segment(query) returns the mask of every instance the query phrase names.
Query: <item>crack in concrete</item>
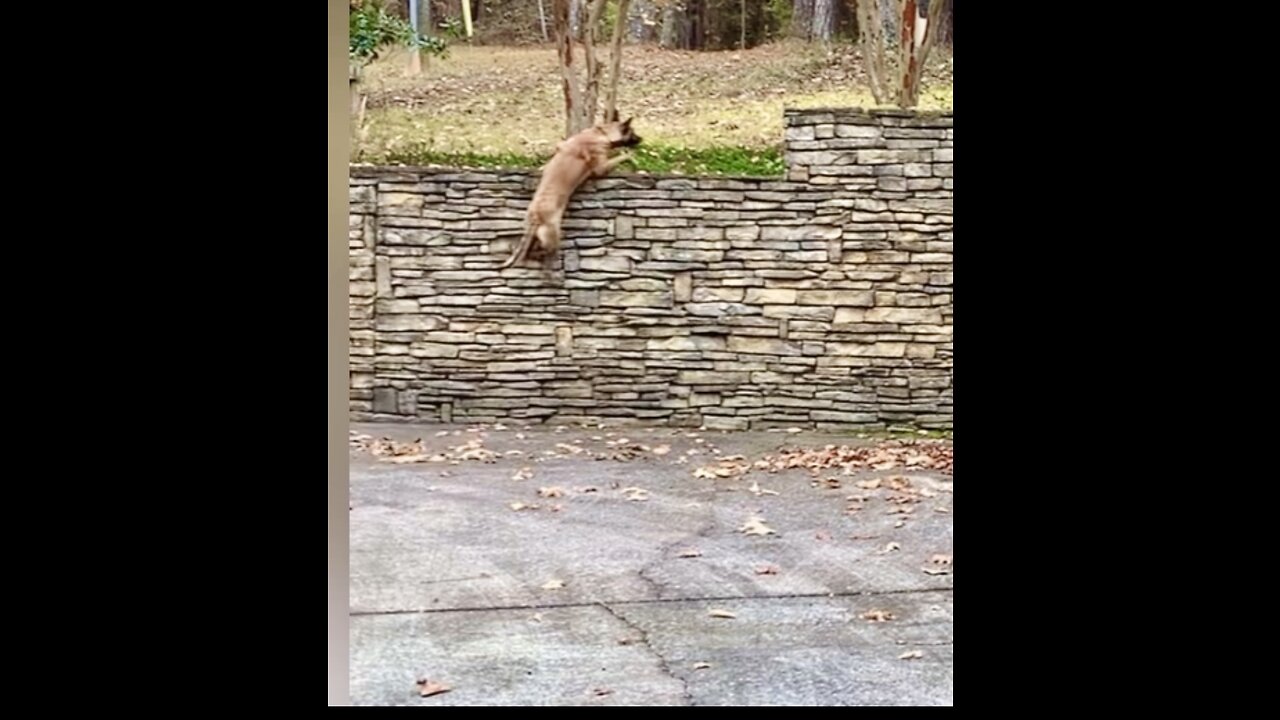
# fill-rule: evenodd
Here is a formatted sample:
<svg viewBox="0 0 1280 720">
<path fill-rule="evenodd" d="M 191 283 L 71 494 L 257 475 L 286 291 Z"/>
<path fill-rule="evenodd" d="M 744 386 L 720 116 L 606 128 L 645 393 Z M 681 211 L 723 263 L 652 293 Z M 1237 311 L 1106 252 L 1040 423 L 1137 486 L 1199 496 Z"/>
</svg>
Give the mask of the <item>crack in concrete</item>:
<svg viewBox="0 0 1280 720">
<path fill-rule="evenodd" d="M 871 590 L 840 592 L 797 593 L 774 595 L 742 596 L 716 596 L 600 601 L 584 601 L 576 602 L 468 607 L 430 608 L 386 610 L 357 610 L 349 612 L 349 617 L 416 614 L 431 614 L 453 612 L 472 612 L 522 610 L 545 610 L 567 608 L 583 608 L 606 604 L 617 606 L 678 603 L 683 602 L 707 602 L 772 600 L 867 597 L 927 593 L 953 593 L 953 586 L 894 590 Z"/>
<path fill-rule="evenodd" d="M 694 533 L 682 536 L 660 546 L 656 558 L 645 564 L 637 571 L 637 575 L 654 589 L 655 600 L 662 600 L 666 584 L 648 575 L 669 559 L 668 554 L 677 546 L 687 543 L 696 538 L 706 538 L 708 533 L 715 529 L 716 523 L 713 516 L 704 526 Z"/>
<path fill-rule="evenodd" d="M 664 674 L 680 683 L 682 688 L 682 698 L 689 707 L 696 705 L 688 685 L 686 678 L 675 673 L 670 666 L 667 660 L 651 643 L 648 633 L 641 627 L 624 616 L 606 603 L 598 603 L 599 606 L 620 622 L 640 635 L 640 640 L 646 649 L 656 659 L 658 667 Z"/>
</svg>

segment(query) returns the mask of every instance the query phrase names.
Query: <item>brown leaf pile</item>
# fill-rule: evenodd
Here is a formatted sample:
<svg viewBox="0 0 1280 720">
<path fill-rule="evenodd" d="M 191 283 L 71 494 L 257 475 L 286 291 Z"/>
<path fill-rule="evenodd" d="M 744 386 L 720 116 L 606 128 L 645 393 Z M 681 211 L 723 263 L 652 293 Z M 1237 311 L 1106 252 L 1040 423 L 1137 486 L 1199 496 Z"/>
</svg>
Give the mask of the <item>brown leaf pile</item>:
<svg viewBox="0 0 1280 720">
<path fill-rule="evenodd" d="M 936 471 L 949 475 L 953 474 L 953 445 L 942 441 L 924 440 L 906 440 L 881 443 L 874 446 L 862 446 L 856 447 L 828 445 L 822 448 L 785 448 L 775 455 L 768 455 L 754 463 L 754 468 L 771 472 L 800 468 L 818 472 L 841 469 L 848 473 L 869 470 L 889 470 L 899 468 Z M 873 485 L 858 484 L 865 489 L 874 489 Z"/>
<path fill-rule="evenodd" d="M 718 460 L 715 464 L 697 468 L 693 472 L 693 477 L 701 479 L 723 479 L 739 477 L 750 471 L 752 466 L 740 456 L 729 456 Z"/>
<path fill-rule="evenodd" d="M 409 442 L 400 442 L 387 438 L 372 438 L 371 436 L 350 432 L 349 443 L 351 447 L 378 457 L 381 461 L 402 464 L 434 462 L 446 462 L 479 461 L 487 463 L 497 462 L 497 453 L 483 447 L 484 438 L 476 437 L 463 444 L 451 447 L 443 451 L 430 452 L 423 439 L 419 438 Z"/>
</svg>

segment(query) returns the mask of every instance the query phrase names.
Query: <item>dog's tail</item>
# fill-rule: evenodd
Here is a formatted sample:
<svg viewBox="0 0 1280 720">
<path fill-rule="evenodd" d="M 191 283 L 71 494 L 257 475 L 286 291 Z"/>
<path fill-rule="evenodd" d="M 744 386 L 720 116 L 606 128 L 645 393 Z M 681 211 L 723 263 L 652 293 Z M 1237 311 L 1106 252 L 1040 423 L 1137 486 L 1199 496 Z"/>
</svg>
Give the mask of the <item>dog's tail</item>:
<svg viewBox="0 0 1280 720">
<path fill-rule="evenodd" d="M 523 262 L 527 256 L 533 241 L 536 236 L 537 225 L 530 223 L 527 226 L 520 242 L 513 251 L 511 255 L 499 268 L 504 269 L 510 267 L 518 262 Z"/>
</svg>

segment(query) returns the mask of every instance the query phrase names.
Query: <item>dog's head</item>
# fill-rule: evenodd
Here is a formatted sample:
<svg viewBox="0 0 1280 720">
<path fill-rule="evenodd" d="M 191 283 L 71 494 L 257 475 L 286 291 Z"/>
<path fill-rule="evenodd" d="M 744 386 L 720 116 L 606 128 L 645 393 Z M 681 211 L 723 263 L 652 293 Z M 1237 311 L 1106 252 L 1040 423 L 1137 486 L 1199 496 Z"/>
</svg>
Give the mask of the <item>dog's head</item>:
<svg viewBox="0 0 1280 720">
<path fill-rule="evenodd" d="M 631 126 L 632 118 L 620 122 L 616 111 L 603 123 L 597 127 L 606 136 L 612 148 L 623 147 L 629 147 L 637 145 L 641 142 L 642 138 L 634 133 Z"/>
</svg>

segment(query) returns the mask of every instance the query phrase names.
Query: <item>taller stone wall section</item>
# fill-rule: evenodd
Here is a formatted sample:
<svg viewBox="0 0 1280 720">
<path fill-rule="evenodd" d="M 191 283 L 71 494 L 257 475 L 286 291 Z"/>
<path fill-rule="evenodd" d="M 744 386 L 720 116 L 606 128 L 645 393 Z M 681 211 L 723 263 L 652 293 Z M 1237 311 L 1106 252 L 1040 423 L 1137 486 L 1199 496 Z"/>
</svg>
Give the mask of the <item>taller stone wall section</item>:
<svg viewBox="0 0 1280 720">
<path fill-rule="evenodd" d="M 837 429 L 898 425 L 948 429 L 952 423 L 952 116 L 809 109 L 786 112 L 786 179 L 616 176 L 590 183 L 579 191 L 568 208 L 563 261 L 549 278 L 536 269 L 497 269 L 520 237 L 523 214 L 538 179 L 530 172 L 352 167 L 350 185 L 350 409 L 353 420 L 448 422 L 543 421 L 628 421 L 726 430 L 791 426 Z"/>
</svg>

